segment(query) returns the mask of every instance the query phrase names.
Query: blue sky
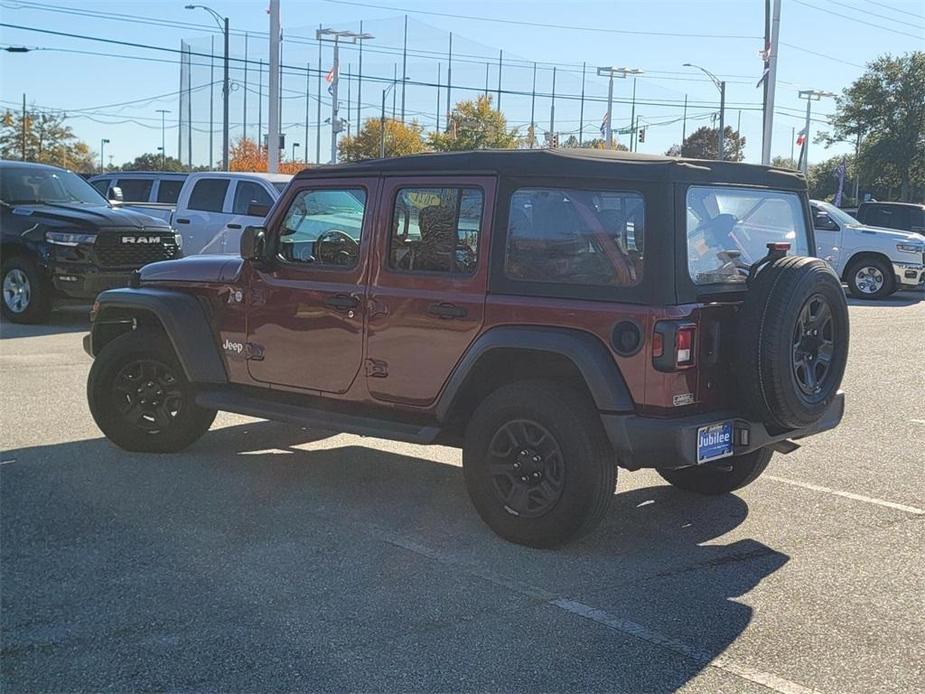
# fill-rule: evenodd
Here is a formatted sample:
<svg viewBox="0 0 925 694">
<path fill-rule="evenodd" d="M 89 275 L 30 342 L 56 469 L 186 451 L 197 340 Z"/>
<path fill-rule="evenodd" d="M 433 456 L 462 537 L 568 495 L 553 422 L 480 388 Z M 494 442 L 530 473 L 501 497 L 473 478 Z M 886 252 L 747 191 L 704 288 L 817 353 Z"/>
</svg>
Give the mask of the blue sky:
<svg viewBox="0 0 925 694">
<path fill-rule="evenodd" d="M 597 65 L 628 66 L 646 71 L 636 82 L 636 113 L 648 127 L 641 152 L 661 153 L 681 139 L 684 96 L 689 100 L 687 132 L 708 123 L 718 108 L 718 93 L 711 82 L 682 63 L 698 63 L 727 81 L 727 124 L 740 126 L 747 139 L 746 161 L 760 160 L 760 90 L 755 88 L 761 68 L 764 0 L 689 0 L 685 2 L 646 0 L 548 2 L 512 0 L 449 2 L 410 0 L 359 0 L 352 2 L 281 0 L 284 36 L 283 63 L 294 67 L 284 78 L 283 120 L 289 146 L 298 141 L 295 159 L 317 159 L 317 77 L 309 75 L 308 142 L 305 137 L 305 65 L 317 66 L 318 50 L 313 31 L 320 25 L 349 30 L 363 29 L 375 35 L 364 53 L 364 74 L 389 80 L 400 65 L 404 13 L 409 14 L 409 79 L 418 83 L 405 88 L 406 115 L 432 130 L 445 115 L 446 88 L 436 89 L 438 69 L 444 86 L 449 32 L 454 32 L 453 101 L 483 91 L 487 66 L 490 89 L 497 89 L 499 50 L 503 52 L 502 89 L 529 93 L 533 83 L 532 61 L 538 61 L 535 118 L 540 132 L 549 127 L 552 66 L 556 63 L 555 129 L 563 134 L 579 132 L 580 94 L 582 61 L 588 64 L 585 86 L 584 137 L 595 137 L 605 110 L 606 81 L 593 73 Z M 16 109 L 25 91 L 29 105 L 65 110 L 76 134 L 98 152 L 101 138 L 111 139 L 105 153 L 117 164 L 161 145 L 160 109 L 167 109 L 167 153 L 177 154 L 179 70 L 177 48 L 184 39 L 203 57 L 193 57 L 191 104 L 194 164 L 209 160 L 209 84 L 221 78 L 220 56 L 210 78 L 210 51 L 221 56 L 221 38 L 207 12 L 183 10 L 186 0 L 98 2 L 0 0 L 2 23 L 172 49 L 160 51 L 1 27 L 0 45 L 22 45 L 42 49 L 25 54 L 0 53 L 0 106 Z M 882 54 L 925 49 L 925 2 L 894 0 L 783 0 L 777 107 L 772 153 L 789 156 L 792 132 L 802 127 L 804 105 L 796 92 L 810 88 L 838 92 L 862 74 L 864 64 Z M 230 18 L 233 32 L 248 32 L 248 56 L 252 61 L 267 56 L 266 0 L 208 0 L 209 7 Z M 250 63 L 246 89 L 242 62 L 234 64 L 231 106 L 232 137 L 256 133 L 258 119 L 266 125 L 266 102 L 259 109 L 257 66 Z M 524 130 L 530 121 L 531 99 L 523 94 L 502 94 L 502 107 L 511 124 Z M 615 128 L 630 123 L 632 80 L 616 81 Z M 378 116 L 382 85 L 367 79 L 363 84 L 361 119 Z M 341 52 L 341 117 L 346 117 L 346 71 L 357 72 L 358 53 L 348 48 Z M 213 86 L 212 157 L 219 159 L 221 86 Z M 321 161 L 330 152 L 329 96 L 322 90 Z M 854 148 L 846 144 L 827 149 L 813 145 L 810 162 Z M 357 122 L 356 79 L 350 83 L 350 128 Z M 231 55 L 244 56 L 244 36 L 234 33 Z M 814 105 L 814 118 L 832 112 L 831 99 Z M 324 71 L 331 67 L 331 51 L 326 47 L 321 61 Z M 424 13 L 450 13 L 479 19 Z"/>
</svg>

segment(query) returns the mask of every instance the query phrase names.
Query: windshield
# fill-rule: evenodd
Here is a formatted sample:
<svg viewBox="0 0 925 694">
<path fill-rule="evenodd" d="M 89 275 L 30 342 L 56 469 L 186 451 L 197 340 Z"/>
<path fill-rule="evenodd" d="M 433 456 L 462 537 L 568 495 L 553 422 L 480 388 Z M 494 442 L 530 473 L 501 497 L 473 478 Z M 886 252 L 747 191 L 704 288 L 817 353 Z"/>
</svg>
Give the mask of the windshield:
<svg viewBox="0 0 925 694">
<path fill-rule="evenodd" d="M 103 207 L 108 206 L 108 202 L 89 184 L 76 174 L 62 170 L 50 168 L 18 167 L 14 166 L 0 168 L 0 200 L 10 205 L 21 204 L 79 204 Z"/>
<path fill-rule="evenodd" d="M 693 186 L 687 191 L 687 239 L 689 275 L 696 285 L 745 283 L 751 265 L 767 255 L 767 244 L 771 242 L 789 242 L 791 255 L 808 255 L 807 231 L 800 196 L 794 193 L 742 188 Z"/>
<path fill-rule="evenodd" d="M 832 220 L 841 225 L 859 225 L 858 220 L 843 210 L 830 203 L 819 201 L 812 203 L 825 212 Z"/>
</svg>

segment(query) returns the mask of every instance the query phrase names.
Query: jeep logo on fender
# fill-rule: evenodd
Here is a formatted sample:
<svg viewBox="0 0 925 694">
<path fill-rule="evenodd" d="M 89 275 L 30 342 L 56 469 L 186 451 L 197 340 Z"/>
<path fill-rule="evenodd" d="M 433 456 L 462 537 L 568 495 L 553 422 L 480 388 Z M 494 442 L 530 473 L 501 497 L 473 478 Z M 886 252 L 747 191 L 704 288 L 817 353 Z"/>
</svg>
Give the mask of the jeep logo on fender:
<svg viewBox="0 0 925 694">
<path fill-rule="evenodd" d="M 162 237 L 158 236 L 123 236 L 121 242 L 124 244 L 155 244 L 160 243 Z"/>
</svg>

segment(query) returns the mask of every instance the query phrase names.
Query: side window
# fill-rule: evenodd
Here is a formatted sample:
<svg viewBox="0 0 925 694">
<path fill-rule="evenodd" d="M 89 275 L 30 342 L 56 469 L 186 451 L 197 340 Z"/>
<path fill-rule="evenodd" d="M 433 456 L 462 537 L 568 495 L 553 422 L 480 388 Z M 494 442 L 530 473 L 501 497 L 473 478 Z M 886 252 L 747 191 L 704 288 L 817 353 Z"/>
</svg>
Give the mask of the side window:
<svg viewBox="0 0 925 694">
<path fill-rule="evenodd" d="M 832 220 L 828 213 L 824 210 L 817 207 L 812 207 L 813 217 L 814 229 L 818 230 L 835 231 L 839 230 L 837 223 Z"/>
<path fill-rule="evenodd" d="M 225 197 L 230 181 L 226 179 L 204 178 L 196 182 L 189 199 L 188 208 L 194 210 L 213 212 L 222 212 Z"/>
<path fill-rule="evenodd" d="M 273 203 L 272 199 L 265 189 L 259 184 L 252 181 L 238 181 L 235 192 L 233 204 L 233 214 L 246 215 L 250 204 L 254 203 L 268 207 L 272 207 Z"/>
<path fill-rule="evenodd" d="M 115 185 L 122 189 L 123 200 L 133 202 L 148 202 L 153 184 L 153 179 L 137 178 L 123 178 L 116 181 Z"/>
<path fill-rule="evenodd" d="M 110 183 L 110 179 L 100 179 L 102 180 L 97 180 L 91 183 L 92 187 L 98 191 L 103 197 L 107 197 L 108 190 Z"/>
<path fill-rule="evenodd" d="M 389 243 L 389 267 L 394 270 L 471 274 L 477 269 L 480 231 L 483 202 L 482 190 L 467 188 L 404 188 L 399 190 L 396 196 Z"/>
<path fill-rule="evenodd" d="M 183 184 L 183 180 L 161 179 L 158 189 L 157 198 L 157 202 L 162 203 L 175 204 L 179 198 L 179 194 Z"/>
<path fill-rule="evenodd" d="M 645 204 L 641 195 L 634 192 L 602 191 L 572 189 L 530 188 L 516 190 L 511 197 L 504 270 L 507 277 L 514 280 L 599 286 L 634 286 L 642 279 L 645 242 Z"/>
<path fill-rule="evenodd" d="M 308 263 L 319 266 L 333 266 L 347 269 L 357 266 L 366 201 L 366 190 L 361 188 L 333 189 L 303 190 L 298 193 L 289 206 L 281 226 L 278 253 L 283 260 L 295 263 Z"/>
</svg>

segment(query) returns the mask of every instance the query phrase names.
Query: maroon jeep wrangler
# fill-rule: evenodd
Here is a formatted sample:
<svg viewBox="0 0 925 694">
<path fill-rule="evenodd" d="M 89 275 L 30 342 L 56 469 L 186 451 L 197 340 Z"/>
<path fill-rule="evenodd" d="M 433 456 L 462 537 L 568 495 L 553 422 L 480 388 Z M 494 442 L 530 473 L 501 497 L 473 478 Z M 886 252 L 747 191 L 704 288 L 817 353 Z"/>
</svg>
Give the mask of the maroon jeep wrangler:
<svg viewBox="0 0 925 694">
<path fill-rule="evenodd" d="M 826 263 L 813 257 L 812 217 L 802 176 L 762 166 L 585 151 L 492 151 L 422 155 L 306 170 L 294 179 L 267 218 L 266 227 L 245 229 L 240 256 L 198 256 L 146 266 L 132 287 L 100 294 L 85 347 L 95 359 L 87 384 L 90 409 L 104 435 L 126 450 L 172 452 L 185 448 L 207 432 L 218 410 L 375 437 L 462 447 L 465 483 L 477 512 L 494 531 L 513 542 L 554 547 L 591 529 L 601 520 L 615 491 L 616 468 L 652 468 L 678 488 L 706 494 L 728 493 L 751 482 L 766 468 L 773 452 L 789 453 L 795 440 L 837 426 L 843 414 L 842 380 L 850 335 L 842 285 Z"/>
</svg>

